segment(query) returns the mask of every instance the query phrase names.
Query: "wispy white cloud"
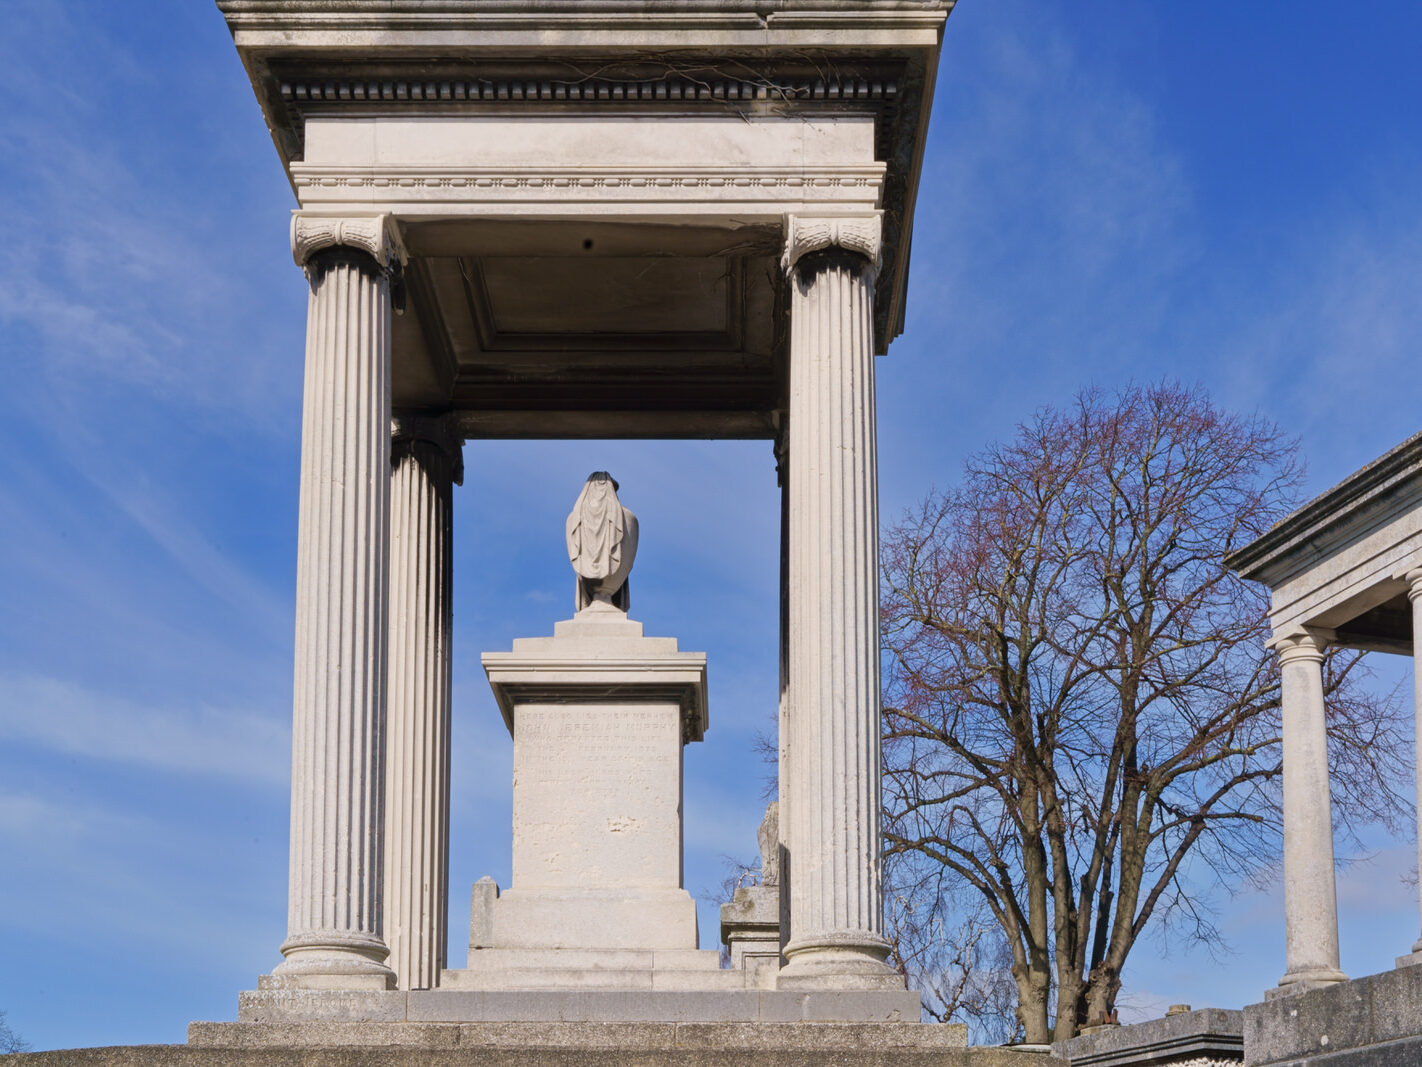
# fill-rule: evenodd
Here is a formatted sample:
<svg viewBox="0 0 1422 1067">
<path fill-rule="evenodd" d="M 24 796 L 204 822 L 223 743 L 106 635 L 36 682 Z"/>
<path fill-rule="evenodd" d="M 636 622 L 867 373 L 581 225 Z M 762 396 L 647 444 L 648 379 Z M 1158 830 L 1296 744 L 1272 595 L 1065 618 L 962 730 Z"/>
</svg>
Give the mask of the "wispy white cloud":
<svg viewBox="0 0 1422 1067">
<path fill-rule="evenodd" d="M 137 101 L 167 94 L 148 64 L 139 62 L 129 46 L 93 28 L 75 26 L 75 12 L 45 4 L 46 11 L 17 12 L 0 54 L 9 105 L 0 117 L 0 167 L 7 198 L 7 254 L 0 262 L 0 322 L 16 343 L 10 384 L 41 407 L 77 403 L 91 420 L 105 416 L 102 402 L 113 387 L 135 390 L 171 406 L 175 422 L 198 412 L 268 434 L 281 428 L 271 417 L 274 399 L 290 399 L 300 380 L 290 370 L 299 359 L 299 327 L 291 353 L 257 341 L 269 319 L 299 316 L 304 299 L 300 277 L 294 270 L 285 289 L 271 288 L 251 259 L 261 240 L 249 229 L 235 229 L 205 202 L 212 194 L 200 176 L 210 162 L 205 156 L 184 157 L 171 142 L 155 153 L 148 128 L 116 125 L 112 107 L 99 105 L 99 97 Z M 267 315 L 255 320 L 243 310 L 257 305 L 257 291 Z M 71 75 L 57 81 L 52 72 L 61 62 Z M 187 164 L 187 173 L 173 173 L 174 162 Z M 279 238 L 280 212 L 271 221 Z M 75 57 L 75 41 L 86 53 Z"/>
<path fill-rule="evenodd" d="M 1192 228 L 1198 204 L 1178 152 L 1161 131 L 1150 105 L 1103 66 L 1085 60 L 1068 21 L 1052 8 L 1020 6 L 1018 16 L 965 22 L 949 40 L 917 211 L 907 331 L 879 365 L 882 504 L 885 517 L 893 517 L 932 484 L 952 480 L 964 455 L 1011 433 L 1012 426 L 1042 403 L 1059 400 L 1094 380 L 1107 384 L 1153 375 L 1149 364 L 1173 298 L 1173 284 L 1201 252 Z"/>
<path fill-rule="evenodd" d="M 90 690 L 60 679 L 9 673 L 0 675 L 0 737 L 40 747 L 55 752 L 102 762 L 160 769 L 171 773 L 196 776 L 214 775 L 266 789 L 284 787 L 289 780 L 289 729 L 282 716 L 196 704 L 189 707 L 151 707 Z"/>
</svg>

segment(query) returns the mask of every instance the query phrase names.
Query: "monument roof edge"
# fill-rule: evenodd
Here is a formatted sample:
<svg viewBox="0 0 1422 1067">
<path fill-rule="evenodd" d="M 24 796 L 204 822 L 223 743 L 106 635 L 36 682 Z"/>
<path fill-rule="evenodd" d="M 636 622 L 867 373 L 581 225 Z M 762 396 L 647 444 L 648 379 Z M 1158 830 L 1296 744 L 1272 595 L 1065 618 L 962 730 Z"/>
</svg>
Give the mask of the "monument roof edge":
<svg viewBox="0 0 1422 1067">
<path fill-rule="evenodd" d="M 579 30 L 646 28 L 704 30 L 712 28 L 763 30 L 885 26 L 939 29 L 957 0 L 652 0 L 308 0 L 216 0 L 233 34 L 273 31 L 279 34 L 375 31 L 381 33 L 503 29 L 545 31 L 551 26 Z M 300 42 L 289 39 L 269 42 L 290 45 Z M 331 43 L 337 46 L 354 43 L 348 38 Z"/>
<path fill-rule="evenodd" d="M 1337 538 L 1351 527 L 1367 524 L 1376 510 L 1408 487 L 1422 490 L 1422 435 L 1420 431 L 1284 517 L 1258 538 L 1225 557 L 1225 565 L 1245 578 L 1271 583 L 1318 557 L 1318 541 Z"/>
</svg>

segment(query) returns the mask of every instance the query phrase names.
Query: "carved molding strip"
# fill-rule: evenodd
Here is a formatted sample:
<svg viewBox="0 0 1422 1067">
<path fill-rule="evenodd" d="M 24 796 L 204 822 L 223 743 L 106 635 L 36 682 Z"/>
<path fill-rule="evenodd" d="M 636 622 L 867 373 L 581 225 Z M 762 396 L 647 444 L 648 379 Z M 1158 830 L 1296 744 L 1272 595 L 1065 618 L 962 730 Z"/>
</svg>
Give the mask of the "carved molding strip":
<svg viewBox="0 0 1422 1067">
<path fill-rule="evenodd" d="M 787 273 L 793 270 L 802 257 L 810 253 L 833 248 L 838 248 L 864 256 L 877 269 L 879 265 L 882 241 L 881 213 L 877 212 L 872 215 L 836 217 L 809 217 L 797 215 L 787 215 L 785 222 L 786 245 L 781 264 Z"/>
<path fill-rule="evenodd" d="M 309 103 L 398 102 L 485 102 L 570 101 L 583 103 L 718 101 L 881 101 L 893 99 L 899 91 L 894 79 L 846 77 L 793 78 L 755 81 L 719 78 L 703 79 L 676 78 L 629 80 L 584 79 L 570 80 L 479 79 L 426 81 L 403 80 L 333 81 L 284 81 L 279 88 L 284 101 L 298 106 Z"/>
<path fill-rule="evenodd" d="M 395 223 L 390 215 L 336 218 L 296 214 L 292 217 L 291 238 L 293 256 L 298 266 L 305 268 L 313 255 L 324 249 L 337 246 L 350 247 L 370 254 L 382 268 L 388 271 L 403 264 L 406 257 Z"/>
<path fill-rule="evenodd" d="M 355 201 L 403 202 L 407 201 L 600 200 L 635 202 L 724 200 L 728 203 L 759 201 L 770 203 L 809 199 L 857 205 L 862 209 L 879 204 L 886 169 L 882 163 L 852 166 L 751 168 L 747 167 L 686 168 L 642 167 L 515 168 L 503 167 L 339 167 L 299 164 L 291 164 L 292 181 L 303 203 Z"/>
</svg>

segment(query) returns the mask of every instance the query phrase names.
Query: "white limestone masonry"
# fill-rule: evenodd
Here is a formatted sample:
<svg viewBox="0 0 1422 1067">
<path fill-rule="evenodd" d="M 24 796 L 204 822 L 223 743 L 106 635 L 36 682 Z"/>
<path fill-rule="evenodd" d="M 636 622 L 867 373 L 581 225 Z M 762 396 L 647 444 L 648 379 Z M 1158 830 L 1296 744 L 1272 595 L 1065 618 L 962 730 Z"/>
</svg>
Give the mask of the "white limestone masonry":
<svg viewBox="0 0 1422 1067">
<path fill-rule="evenodd" d="M 384 989 L 391 984 L 381 917 L 383 783 L 388 578 L 390 378 L 390 291 L 385 271 L 395 247 L 385 218 L 311 222 L 298 216 L 291 231 L 294 254 L 310 280 L 304 399 L 298 548 L 288 935 L 274 977 L 286 984 L 313 988 Z M 328 249 L 351 253 L 323 263 L 319 256 Z"/>
<path fill-rule="evenodd" d="M 1299 629 L 1275 637 L 1282 673 L 1284 872 L 1286 935 L 1286 971 L 1274 993 L 1293 993 L 1347 979 L 1339 967 L 1339 948 L 1322 664 L 1328 634 Z"/>
<path fill-rule="evenodd" d="M 291 248 L 312 284 L 303 472 L 294 747 L 290 928 L 285 961 L 244 1000 L 244 1022 L 270 1011 L 319 1020 L 519 1019 L 917 1020 L 919 1000 L 884 963 L 878 812 L 877 493 L 873 364 L 902 328 L 912 221 L 942 31 L 952 1 L 688 0 L 684 3 L 464 0 L 432 9 L 359 0 L 218 0 L 297 201 Z M 606 472 L 593 472 L 567 529 L 578 586 L 577 617 L 483 660 L 514 744 L 513 885 L 481 880 L 472 893 L 469 967 L 448 969 L 451 492 L 462 438 L 773 438 L 782 487 L 781 833 L 765 835 L 783 876 L 744 893 L 730 915 L 735 969 L 698 947 L 695 906 L 682 876 L 682 752 L 707 729 L 706 660 L 626 618 L 636 524 Z M 391 452 L 390 406 L 401 416 Z"/>
<path fill-rule="evenodd" d="M 784 266 L 792 274 L 789 433 L 789 617 L 788 764 L 780 770 L 788 827 L 790 938 L 777 988 L 903 987 L 903 980 L 882 962 L 890 950 L 882 931 L 879 804 L 880 800 L 877 471 L 871 306 L 879 242 L 879 218 L 811 219 L 788 218 Z"/>
<path fill-rule="evenodd" d="M 643 637 L 642 627 L 603 598 L 555 626 L 554 637 L 517 639 L 511 652 L 484 654 L 483 663 L 514 740 L 513 886 L 501 894 L 487 880 L 475 885 L 468 969 L 445 971 L 440 986 L 452 989 L 549 988 L 741 988 L 742 977 L 719 969 L 715 952 L 698 950 L 695 902 L 682 886 L 682 748 L 686 741 L 700 739 L 706 727 L 705 656 L 678 651 L 676 639 Z"/>
<path fill-rule="evenodd" d="M 386 741 L 385 937 L 399 989 L 433 989 L 445 964 L 448 921 L 449 805 L 451 699 L 452 551 L 452 485 L 457 478 L 454 451 L 460 446 L 445 433 L 422 433 L 417 419 L 399 421 L 392 445 L 390 545 L 390 635 L 388 653 L 388 715 Z"/>
</svg>

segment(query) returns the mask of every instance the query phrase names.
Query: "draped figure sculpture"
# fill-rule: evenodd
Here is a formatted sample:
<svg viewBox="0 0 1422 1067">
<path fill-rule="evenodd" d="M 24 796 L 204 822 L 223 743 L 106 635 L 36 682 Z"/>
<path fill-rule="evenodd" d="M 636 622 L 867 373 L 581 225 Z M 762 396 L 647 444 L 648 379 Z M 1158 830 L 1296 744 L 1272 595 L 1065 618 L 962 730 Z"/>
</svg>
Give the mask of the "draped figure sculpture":
<svg viewBox="0 0 1422 1067">
<path fill-rule="evenodd" d="M 576 608 L 579 612 L 595 603 L 607 604 L 626 613 L 630 602 L 627 579 L 635 557 L 638 539 L 638 522 L 636 516 L 621 504 L 617 496 L 618 484 L 607 471 L 598 471 L 590 474 L 566 521 L 566 535 L 569 558 L 576 575 Z"/>
</svg>

